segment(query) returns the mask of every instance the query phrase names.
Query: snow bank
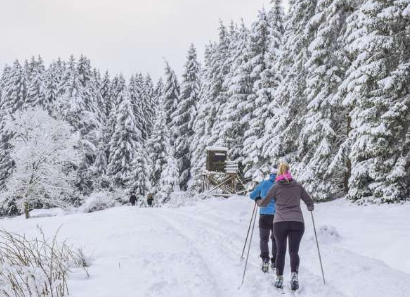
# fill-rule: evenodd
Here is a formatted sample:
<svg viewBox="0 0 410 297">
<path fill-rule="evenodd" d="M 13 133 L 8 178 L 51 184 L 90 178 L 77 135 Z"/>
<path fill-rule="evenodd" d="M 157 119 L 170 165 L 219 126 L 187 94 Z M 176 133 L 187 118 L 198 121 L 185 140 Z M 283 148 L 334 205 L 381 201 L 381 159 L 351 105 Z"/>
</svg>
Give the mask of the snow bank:
<svg viewBox="0 0 410 297">
<path fill-rule="evenodd" d="M 87 255 L 92 255 L 93 263 L 89 268 L 90 278 L 75 274 L 70 276 L 69 285 L 73 297 L 103 297 L 122 296 L 145 297 L 208 297 L 212 296 L 225 297 L 271 297 L 278 293 L 271 287 L 275 274 L 261 274 L 260 267 L 258 232 L 256 223 L 244 286 L 239 291 L 244 265 L 240 258 L 254 203 L 248 197 L 236 196 L 228 198 L 211 198 L 198 195 L 191 196 L 185 193 L 175 193 L 168 206 L 159 208 L 143 208 L 122 206 L 91 213 L 82 213 L 31 220 L 12 219 L 0 220 L 3 229 L 29 235 L 36 233 L 36 225 L 40 225 L 47 235 L 54 234 L 57 226 L 62 226 L 60 237 L 77 246 L 82 246 Z M 342 200 L 317 204 L 314 213 L 326 277 L 327 285 L 323 286 L 310 213 L 303 207 L 306 228 L 300 251 L 301 259 L 300 280 L 304 288 L 301 294 L 306 297 L 407 297 L 410 287 L 410 266 L 408 262 L 407 249 L 410 244 L 410 225 L 409 221 L 410 205 L 358 206 Z M 288 255 L 285 270 L 285 282 L 289 280 L 289 260 Z"/>
<path fill-rule="evenodd" d="M 79 209 L 80 212 L 88 213 L 102 210 L 113 207 L 116 205 L 114 198 L 114 194 L 109 192 L 98 192 L 96 193 L 92 193 L 85 201 L 85 202 Z"/>
</svg>

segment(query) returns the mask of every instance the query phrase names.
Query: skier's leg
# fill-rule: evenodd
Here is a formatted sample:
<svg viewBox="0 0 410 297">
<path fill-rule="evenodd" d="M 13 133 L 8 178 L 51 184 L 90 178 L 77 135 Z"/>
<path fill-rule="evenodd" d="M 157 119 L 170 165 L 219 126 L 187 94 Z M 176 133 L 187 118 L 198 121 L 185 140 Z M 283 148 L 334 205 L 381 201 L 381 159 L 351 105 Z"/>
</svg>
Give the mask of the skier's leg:
<svg viewBox="0 0 410 297">
<path fill-rule="evenodd" d="M 277 250 L 276 243 L 274 235 L 273 222 L 273 217 L 272 219 L 272 224 L 270 229 L 271 235 L 272 251 L 272 255 L 271 262 L 272 268 L 275 268 L 276 266 L 276 256 Z"/>
<path fill-rule="evenodd" d="M 289 233 L 289 251 L 291 268 L 291 272 L 298 272 L 298 270 L 300 262 L 299 253 L 298 255 L 301 240 L 303 236 L 304 232 L 304 224 L 300 222 L 290 222 L 291 226 L 291 230 Z"/>
<path fill-rule="evenodd" d="M 268 245 L 269 241 L 270 229 L 268 224 L 268 220 L 267 216 L 263 215 L 260 215 L 259 222 L 260 243 L 260 249 L 261 253 L 260 256 L 262 260 L 267 259 L 269 259 L 269 247 Z"/>
<path fill-rule="evenodd" d="M 288 222 L 279 222 L 274 224 L 274 235 L 276 243 L 277 250 L 276 253 L 276 272 L 278 276 L 282 276 L 284 271 L 285 259 L 286 254 L 287 234 L 288 234 L 287 225 Z"/>
<path fill-rule="evenodd" d="M 259 227 L 260 239 L 260 250 L 261 252 L 260 257 L 263 259 L 269 259 L 269 247 L 268 245 L 269 241 L 270 229 L 264 228 Z"/>
</svg>

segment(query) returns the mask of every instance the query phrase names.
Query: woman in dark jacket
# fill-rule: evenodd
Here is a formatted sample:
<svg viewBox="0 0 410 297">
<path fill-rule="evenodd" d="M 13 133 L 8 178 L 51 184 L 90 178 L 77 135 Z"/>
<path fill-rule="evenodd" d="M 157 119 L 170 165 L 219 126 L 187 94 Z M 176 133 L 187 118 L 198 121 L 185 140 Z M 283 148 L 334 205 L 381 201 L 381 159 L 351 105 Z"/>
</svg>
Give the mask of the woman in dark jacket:
<svg viewBox="0 0 410 297">
<path fill-rule="evenodd" d="M 300 259 L 298 253 L 300 244 L 304 231 L 304 222 L 300 204 L 300 200 L 304 201 L 309 211 L 313 211 L 314 207 L 314 203 L 303 187 L 293 179 L 289 171 L 289 167 L 286 163 L 281 163 L 278 170 L 278 175 L 275 183 L 268 193 L 265 199 L 261 199 L 257 201 L 258 205 L 262 207 L 267 206 L 273 198 L 276 203 L 276 212 L 274 220 L 274 234 L 277 245 L 276 266 L 276 270 L 277 278 L 274 286 L 282 290 L 283 286 L 283 274 L 285 262 L 287 240 L 289 240 L 289 250 L 291 270 L 291 290 L 298 290 L 299 286 L 298 279 L 298 271 Z"/>
</svg>

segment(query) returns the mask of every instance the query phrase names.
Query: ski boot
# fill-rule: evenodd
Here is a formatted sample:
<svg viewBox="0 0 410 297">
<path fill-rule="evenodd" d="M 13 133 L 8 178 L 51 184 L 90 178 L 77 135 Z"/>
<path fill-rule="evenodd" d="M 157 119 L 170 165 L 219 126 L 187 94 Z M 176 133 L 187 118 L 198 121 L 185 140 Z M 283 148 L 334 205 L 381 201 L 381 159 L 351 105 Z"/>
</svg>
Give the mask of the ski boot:
<svg viewBox="0 0 410 297">
<path fill-rule="evenodd" d="M 276 268 L 275 258 L 271 258 L 271 265 L 270 265 L 272 270 L 274 271 Z"/>
<path fill-rule="evenodd" d="M 283 276 L 277 276 L 276 279 L 274 286 L 279 290 L 283 290 Z"/>
<path fill-rule="evenodd" d="M 269 258 L 265 259 L 263 259 L 262 262 L 262 266 L 261 268 L 264 273 L 268 273 L 269 271 Z"/>
<path fill-rule="evenodd" d="M 297 272 L 292 272 L 291 277 L 291 290 L 295 292 L 296 291 L 299 289 L 298 275 Z"/>
</svg>

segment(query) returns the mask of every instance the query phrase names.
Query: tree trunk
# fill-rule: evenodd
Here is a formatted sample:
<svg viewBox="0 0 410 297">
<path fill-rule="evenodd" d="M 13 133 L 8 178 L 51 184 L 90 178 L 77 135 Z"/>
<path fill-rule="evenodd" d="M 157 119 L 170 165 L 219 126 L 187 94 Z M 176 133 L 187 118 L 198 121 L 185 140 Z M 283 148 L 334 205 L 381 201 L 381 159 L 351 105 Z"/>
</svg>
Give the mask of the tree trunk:
<svg viewBox="0 0 410 297">
<path fill-rule="evenodd" d="M 30 218 L 29 209 L 29 205 L 26 199 L 23 204 L 25 216 L 26 219 L 29 219 Z"/>
<path fill-rule="evenodd" d="M 344 181 L 344 191 L 346 195 L 349 191 L 349 181 L 351 174 L 352 167 L 351 165 L 351 161 L 348 155 L 346 157 L 346 171 Z M 348 138 L 351 130 L 351 117 L 349 116 L 347 116 L 347 133 L 346 138 Z"/>
</svg>

